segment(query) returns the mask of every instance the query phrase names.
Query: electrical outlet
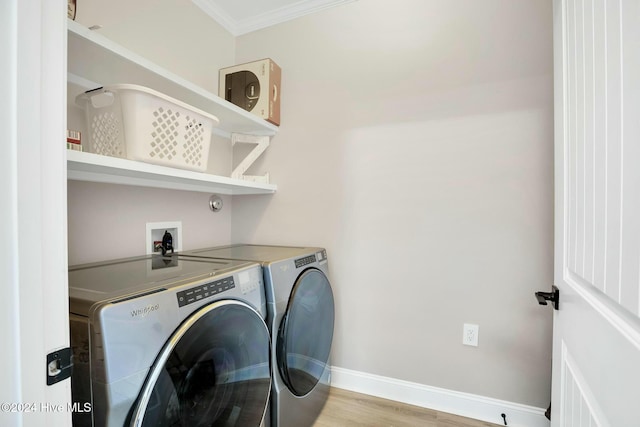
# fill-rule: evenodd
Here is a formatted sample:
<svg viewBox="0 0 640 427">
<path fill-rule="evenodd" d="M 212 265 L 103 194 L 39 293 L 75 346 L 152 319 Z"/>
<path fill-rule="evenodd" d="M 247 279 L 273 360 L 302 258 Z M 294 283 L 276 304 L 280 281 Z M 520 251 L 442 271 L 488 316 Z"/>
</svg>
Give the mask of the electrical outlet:
<svg viewBox="0 0 640 427">
<path fill-rule="evenodd" d="M 476 324 L 466 324 L 466 322 L 463 326 L 463 336 L 462 343 L 465 345 L 478 347 L 479 326 Z"/>
</svg>

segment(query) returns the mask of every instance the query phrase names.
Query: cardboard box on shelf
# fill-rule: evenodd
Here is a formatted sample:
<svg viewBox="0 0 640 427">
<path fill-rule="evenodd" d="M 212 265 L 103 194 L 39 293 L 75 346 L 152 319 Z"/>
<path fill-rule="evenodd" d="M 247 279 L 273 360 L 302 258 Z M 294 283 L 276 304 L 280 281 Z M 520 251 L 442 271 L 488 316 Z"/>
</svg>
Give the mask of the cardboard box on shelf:
<svg viewBox="0 0 640 427">
<path fill-rule="evenodd" d="M 280 103 L 281 69 L 273 60 L 269 58 L 221 69 L 219 76 L 219 96 L 248 111 L 276 125 L 280 126 Z"/>
</svg>

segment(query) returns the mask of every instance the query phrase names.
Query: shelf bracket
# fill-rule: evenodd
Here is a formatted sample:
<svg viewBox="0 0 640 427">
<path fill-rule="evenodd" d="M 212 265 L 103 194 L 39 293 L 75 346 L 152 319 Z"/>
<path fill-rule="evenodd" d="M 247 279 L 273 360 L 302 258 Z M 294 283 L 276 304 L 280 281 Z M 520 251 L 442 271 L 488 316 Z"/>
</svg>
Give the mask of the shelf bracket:
<svg viewBox="0 0 640 427">
<path fill-rule="evenodd" d="M 269 145 L 269 136 L 260 136 L 235 133 L 231 133 L 231 141 L 232 147 L 239 143 L 256 144 L 255 148 L 243 159 L 233 171 L 231 175 L 231 178 L 244 180 L 269 184 L 269 175 L 267 172 L 264 176 L 245 175 L 245 173 L 257 159 L 267 148 Z"/>
</svg>

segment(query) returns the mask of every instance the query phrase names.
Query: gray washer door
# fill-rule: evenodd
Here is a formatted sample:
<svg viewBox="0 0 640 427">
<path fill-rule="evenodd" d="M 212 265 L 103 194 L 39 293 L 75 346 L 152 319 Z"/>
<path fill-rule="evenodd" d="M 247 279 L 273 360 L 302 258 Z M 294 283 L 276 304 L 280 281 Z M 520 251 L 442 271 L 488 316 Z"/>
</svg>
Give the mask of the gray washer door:
<svg viewBox="0 0 640 427">
<path fill-rule="evenodd" d="M 174 426 L 205 427 L 236 425 L 258 427 L 262 422 L 270 395 L 269 334 L 263 319 L 253 308 L 241 302 L 228 300 L 216 302 L 199 309 L 182 324 L 168 341 L 151 369 L 131 417 L 131 426 Z"/>
<path fill-rule="evenodd" d="M 303 396 L 311 392 L 318 382 L 327 366 L 332 342 L 334 325 L 334 299 L 330 284 L 326 276 L 319 270 L 315 268 L 309 268 L 300 275 L 295 283 L 288 303 L 287 310 L 282 320 L 278 331 L 276 353 L 278 366 L 281 377 L 292 393 L 298 396 Z"/>
</svg>

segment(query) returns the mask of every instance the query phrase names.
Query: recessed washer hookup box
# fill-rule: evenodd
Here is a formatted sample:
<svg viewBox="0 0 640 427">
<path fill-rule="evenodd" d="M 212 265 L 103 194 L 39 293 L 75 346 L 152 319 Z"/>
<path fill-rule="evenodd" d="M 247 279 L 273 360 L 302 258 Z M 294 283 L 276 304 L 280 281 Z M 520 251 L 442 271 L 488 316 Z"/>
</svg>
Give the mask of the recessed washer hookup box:
<svg viewBox="0 0 640 427">
<path fill-rule="evenodd" d="M 221 69 L 219 75 L 219 96 L 248 111 L 276 125 L 280 125 L 280 102 L 281 68 L 272 60 L 268 58 Z"/>
</svg>

